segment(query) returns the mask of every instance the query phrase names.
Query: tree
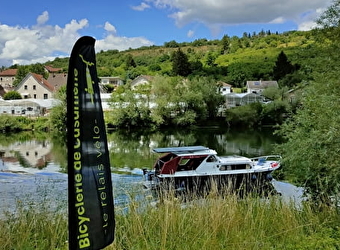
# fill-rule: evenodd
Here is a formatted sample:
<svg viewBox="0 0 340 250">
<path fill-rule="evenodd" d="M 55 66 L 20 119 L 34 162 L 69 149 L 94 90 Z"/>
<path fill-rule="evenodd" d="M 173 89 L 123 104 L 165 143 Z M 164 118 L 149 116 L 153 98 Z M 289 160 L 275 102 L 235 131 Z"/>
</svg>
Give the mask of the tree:
<svg viewBox="0 0 340 250">
<path fill-rule="evenodd" d="M 15 77 L 15 81 L 13 83 L 14 86 L 16 87 L 26 76 L 29 72 L 29 67 L 27 66 L 18 66 L 18 69 Z"/>
<path fill-rule="evenodd" d="M 182 76 L 186 77 L 187 76 L 191 73 L 190 64 L 187 56 L 179 47 L 177 51 L 173 52 L 172 57 L 172 71 L 174 75 Z"/>
<path fill-rule="evenodd" d="M 5 95 L 4 93 L 3 99 L 5 100 L 9 100 L 22 99 L 21 94 L 16 91 L 11 91 L 7 92 Z"/>
<path fill-rule="evenodd" d="M 33 73 L 35 73 L 41 75 L 46 79 L 48 78 L 48 74 L 44 67 L 41 63 L 38 63 L 34 64 L 29 67 L 29 71 Z"/>
<path fill-rule="evenodd" d="M 230 47 L 230 39 L 228 35 L 224 35 L 221 40 L 221 48 L 220 52 L 222 55 L 227 54 L 228 54 Z"/>
<path fill-rule="evenodd" d="M 49 118 L 50 126 L 55 133 L 59 136 L 65 137 L 66 133 L 66 120 L 67 106 L 66 89 L 66 85 L 63 86 L 62 85 L 56 94 L 55 93 L 55 98 L 59 100 L 60 102 L 55 106 L 51 110 Z"/>
<path fill-rule="evenodd" d="M 294 67 L 288 59 L 286 55 L 283 51 L 281 51 L 276 60 L 275 65 L 273 68 L 273 75 L 274 79 L 278 81 L 279 80 L 286 76 L 288 74 L 292 73 L 295 69 Z"/>
<path fill-rule="evenodd" d="M 340 70 L 340 64 L 336 53 L 332 52 L 326 56 L 322 63 L 318 64 L 318 69 L 314 71 L 313 76 L 315 80 L 311 82 L 305 87 L 300 106 L 295 116 L 281 127 L 280 132 L 285 138 L 285 142 L 279 148 L 283 156 L 286 175 L 288 177 L 297 184 L 304 187 L 306 192 L 311 198 L 312 201 L 318 204 L 332 204 L 332 200 L 338 201 L 340 188 L 340 168 L 338 161 L 340 150 L 340 142 L 339 138 L 340 130 L 340 94 L 338 73 Z M 334 4 L 322 14 L 318 24 L 323 24 L 328 37 L 332 37 L 335 44 L 339 44 L 338 25 L 340 22 L 340 1 L 334 1 Z"/>
<path fill-rule="evenodd" d="M 127 69 L 131 68 L 135 68 L 136 66 L 136 64 L 131 54 L 128 54 L 126 57 L 125 61 L 126 67 Z"/>
<path fill-rule="evenodd" d="M 340 27 L 340 1 L 338 0 L 333 0 L 332 4 L 328 7 L 328 9 L 323 12 L 317 20 L 317 24 L 322 27 L 322 31 L 327 37 L 336 42 L 340 40 L 340 31 L 339 33 Z"/>
</svg>

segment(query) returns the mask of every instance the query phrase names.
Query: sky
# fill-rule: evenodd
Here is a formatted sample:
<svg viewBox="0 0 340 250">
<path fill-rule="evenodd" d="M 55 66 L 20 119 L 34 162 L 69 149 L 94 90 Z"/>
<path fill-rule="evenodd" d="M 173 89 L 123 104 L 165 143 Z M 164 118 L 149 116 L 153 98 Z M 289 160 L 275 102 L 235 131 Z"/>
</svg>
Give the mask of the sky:
<svg viewBox="0 0 340 250">
<path fill-rule="evenodd" d="M 270 30 L 272 32 L 283 32 L 295 30 L 309 30 L 315 27 L 315 19 L 331 5 L 331 0 L 189 0 L 98 0 L 94 1 L 86 0 L 62 0 L 56 1 L 30 0 L 26 1 L 10 0 L 1 2 L 0 25 L 0 66 L 21 65 L 46 62 L 55 58 L 69 56 L 75 42 L 82 36 L 91 36 L 96 39 L 95 51 L 117 50 L 121 51 L 131 48 L 138 48 L 142 46 L 160 45 L 173 40 L 179 43 L 192 41 L 204 38 L 210 40 L 221 39 L 224 35 L 241 37 L 244 32 L 250 33 Z"/>
</svg>

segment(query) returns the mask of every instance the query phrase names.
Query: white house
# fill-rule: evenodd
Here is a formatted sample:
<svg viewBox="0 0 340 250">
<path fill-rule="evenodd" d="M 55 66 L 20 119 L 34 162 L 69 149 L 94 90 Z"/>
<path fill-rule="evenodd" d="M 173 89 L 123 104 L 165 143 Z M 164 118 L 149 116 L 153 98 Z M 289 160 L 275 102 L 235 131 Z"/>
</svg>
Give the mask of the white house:
<svg viewBox="0 0 340 250">
<path fill-rule="evenodd" d="M 145 75 L 141 75 L 137 77 L 131 82 L 131 87 L 132 89 L 136 89 L 137 86 L 145 84 L 150 83 L 154 77 L 153 76 Z"/>
<path fill-rule="evenodd" d="M 33 73 L 28 73 L 26 76 L 19 84 L 14 90 L 20 93 L 23 99 L 31 98 L 36 99 L 51 99 L 54 91 L 54 87 L 41 75 Z"/>
<path fill-rule="evenodd" d="M 219 92 L 222 94 L 220 95 L 225 95 L 231 93 L 232 91 L 232 87 L 231 85 L 221 81 L 220 81 L 217 83 L 219 87 Z"/>
<path fill-rule="evenodd" d="M 265 81 L 259 80 L 261 81 L 247 81 L 246 85 L 247 91 L 247 93 L 255 93 L 259 94 L 265 89 L 269 87 L 273 87 L 278 88 L 278 84 L 277 81 Z"/>
</svg>

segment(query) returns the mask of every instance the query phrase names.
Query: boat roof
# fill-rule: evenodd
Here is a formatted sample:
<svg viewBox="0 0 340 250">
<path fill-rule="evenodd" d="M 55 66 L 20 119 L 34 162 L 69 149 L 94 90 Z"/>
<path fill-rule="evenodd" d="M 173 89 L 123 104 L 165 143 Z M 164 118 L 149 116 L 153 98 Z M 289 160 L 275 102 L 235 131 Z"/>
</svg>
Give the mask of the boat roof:
<svg viewBox="0 0 340 250">
<path fill-rule="evenodd" d="M 185 154 L 196 153 L 202 151 L 209 151 L 210 149 L 206 147 L 202 146 L 186 146 L 184 147 L 176 147 L 158 148 L 154 148 L 153 151 L 157 153 L 168 153 L 181 154 Z"/>
</svg>

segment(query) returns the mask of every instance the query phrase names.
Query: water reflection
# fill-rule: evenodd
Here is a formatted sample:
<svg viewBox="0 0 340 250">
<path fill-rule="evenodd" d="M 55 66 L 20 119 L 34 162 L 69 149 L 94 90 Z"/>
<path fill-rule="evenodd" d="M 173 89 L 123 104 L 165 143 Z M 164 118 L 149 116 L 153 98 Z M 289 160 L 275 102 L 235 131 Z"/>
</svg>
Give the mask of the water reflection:
<svg viewBox="0 0 340 250">
<path fill-rule="evenodd" d="M 153 132 L 143 131 L 119 131 L 111 133 L 108 137 L 109 143 L 109 147 L 111 154 L 111 165 L 115 168 L 150 168 L 158 156 L 151 152 L 154 147 L 169 147 L 182 146 L 201 145 L 209 147 L 216 150 L 219 155 L 228 155 L 233 154 L 249 156 L 250 157 L 275 153 L 275 149 L 274 144 L 279 142 L 280 138 L 274 136 L 272 130 L 258 131 L 250 131 L 224 130 L 220 128 L 210 127 L 187 130 L 165 130 Z"/>
<path fill-rule="evenodd" d="M 279 142 L 280 138 L 275 137 L 272 130 L 258 131 L 245 131 L 229 130 L 218 127 L 205 127 L 188 130 L 163 130 L 154 132 L 142 130 L 136 131 L 114 131 L 108 134 L 108 142 L 110 153 L 111 166 L 114 171 L 112 175 L 115 204 L 124 209 L 132 194 L 137 198 L 142 194 L 141 183 L 142 179 L 140 175 L 131 175 L 131 173 L 139 174 L 142 168 L 151 168 L 158 155 L 152 152 L 152 148 L 159 147 L 187 146 L 192 145 L 202 145 L 215 149 L 219 155 L 238 154 L 249 156 L 255 156 L 276 153 L 273 145 Z M 4 208 L 14 208 L 18 201 L 23 201 L 27 197 L 37 197 L 34 202 L 38 204 L 45 201 L 40 199 L 49 199 L 48 204 L 59 199 L 65 208 L 67 201 L 67 178 L 66 171 L 67 153 L 66 143 L 57 138 L 50 138 L 48 134 L 21 133 L 13 135 L 6 135 L 0 134 L 0 211 L 4 211 Z M 299 193 L 286 184 L 276 181 L 277 190 L 283 189 L 283 193 L 289 198 Z M 120 175 L 114 172 L 119 169 Z M 128 174 L 120 174 L 124 172 Z"/>
<path fill-rule="evenodd" d="M 178 129 L 154 131 L 141 130 L 129 131 L 114 131 L 108 134 L 108 144 L 110 152 L 111 167 L 115 170 L 125 170 L 130 171 L 134 169 L 150 168 L 158 156 L 152 152 L 152 148 L 159 147 L 169 147 L 180 146 L 201 145 L 209 147 L 216 150 L 219 155 L 228 155 L 232 154 L 243 155 L 250 157 L 280 152 L 275 152 L 274 144 L 279 142 L 280 138 L 274 136 L 272 130 L 250 131 L 229 130 L 224 128 L 211 126 L 212 127 L 204 127 L 188 130 Z M 48 134 L 40 135 L 26 133 L 17 135 L 1 135 L 0 142 L 0 171 L 25 172 L 35 172 L 40 170 L 45 171 L 66 172 L 67 152 L 66 146 L 64 142 L 49 137 Z"/>
</svg>

